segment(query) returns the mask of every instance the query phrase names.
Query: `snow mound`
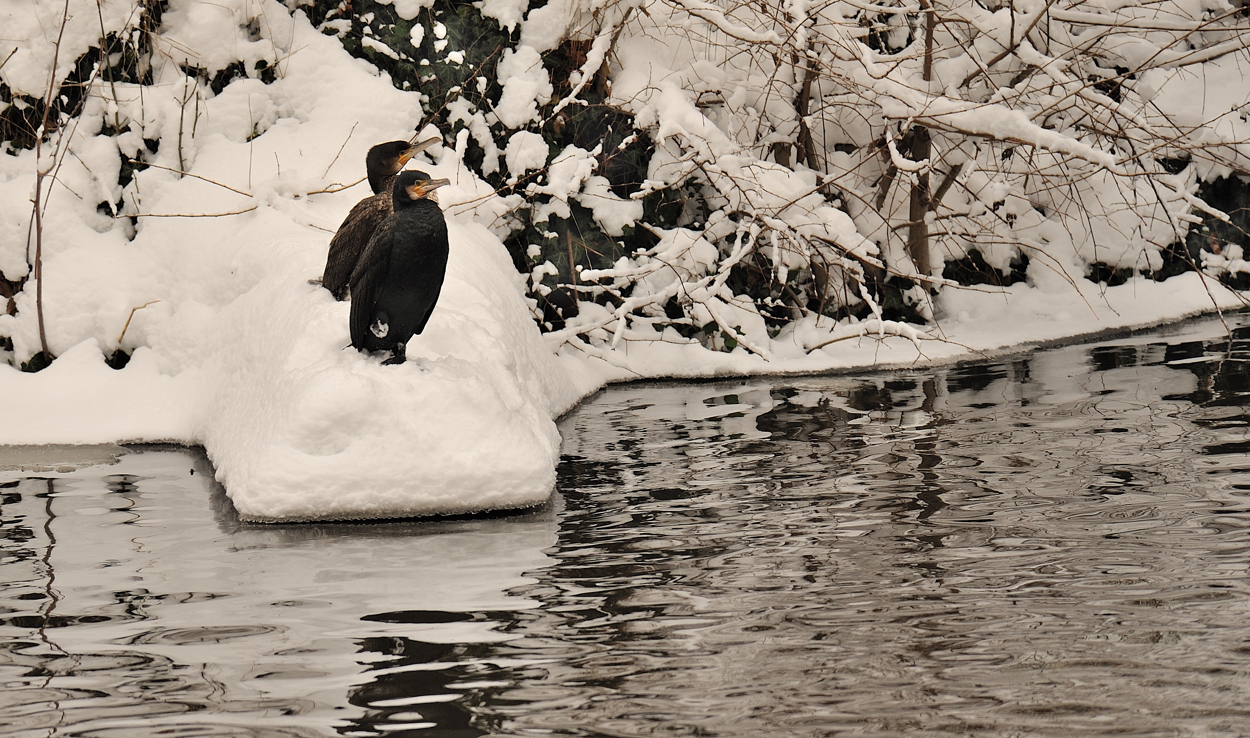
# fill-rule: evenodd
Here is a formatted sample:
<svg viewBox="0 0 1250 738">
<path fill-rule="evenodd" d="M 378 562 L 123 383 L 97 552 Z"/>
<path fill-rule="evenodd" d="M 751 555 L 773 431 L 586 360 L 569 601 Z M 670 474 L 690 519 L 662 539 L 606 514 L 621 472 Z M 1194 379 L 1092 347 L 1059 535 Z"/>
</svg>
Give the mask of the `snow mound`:
<svg viewBox="0 0 1250 738">
<path fill-rule="evenodd" d="M 513 285 L 509 284 L 501 244 L 480 225 L 451 223 L 451 252 L 443 295 L 424 333 L 411 341 L 407 364 L 383 367 L 380 357 L 363 354 L 348 346 L 348 303 L 335 302 L 328 292 L 289 273 L 262 282 L 223 311 L 221 336 L 239 336 L 236 346 L 222 346 L 208 365 L 220 380 L 206 407 L 199 434 L 241 518 L 254 521 L 374 518 L 461 513 L 542 504 L 552 489 L 560 439 L 551 416 L 560 391 L 550 380 L 560 374 Z"/>
</svg>

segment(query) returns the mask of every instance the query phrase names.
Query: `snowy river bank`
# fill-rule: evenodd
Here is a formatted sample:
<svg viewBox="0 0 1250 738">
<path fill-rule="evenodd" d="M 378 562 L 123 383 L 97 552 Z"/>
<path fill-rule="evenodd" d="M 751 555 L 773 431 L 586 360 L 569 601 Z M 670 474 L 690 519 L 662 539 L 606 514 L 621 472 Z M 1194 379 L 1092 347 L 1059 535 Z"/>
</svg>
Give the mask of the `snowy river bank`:
<svg viewBox="0 0 1250 738">
<path fill-rule="evenodd" d="M 1111 289 L 1089 284 L 1084 301 L 1023 287 L 1010 294 L 948 292 L 941 297 L 945 312 L 954 315 L 918 344 L 901 337 L 860 337 L 809 353 L 779 338 L 770 362 L 742 351 L 717 354 L 696 344 L 628 344 L 608 360 L 566 348 L 555 354 L 545 344 L 508 279 L 510 266 L 499 240 L 467 228 L 459 231 L 445 301 L 404 366 L 388 367 L 344 347 L 347 307 L 293 273 L 261 282 L 213 320 L 182 372 L 166 374 L 156 351 L 141 347 L 123 370 L 110 369 L 94 338 L 68 351 L 50 368 L 35 375 L 0 366 L 8 421 L 0 427 L 0 445 L 134 443 L 202 444 L 240 515 L 253 522 L 402 517 L 533 506 L 545 500 L 554 486 L 559 443 L 555 420 L 609 382 L 643 378 L 691 378 L 840 372 L 977 360 L 1071 339 L 1083 333 L 1126 331 L 1210 309 L 1212 299 L 1230 309 L 1240 298 L 1209 281 L 1210 297 L 1196 273 L 1158 283 L 1140 279 Z"/>
</svg>

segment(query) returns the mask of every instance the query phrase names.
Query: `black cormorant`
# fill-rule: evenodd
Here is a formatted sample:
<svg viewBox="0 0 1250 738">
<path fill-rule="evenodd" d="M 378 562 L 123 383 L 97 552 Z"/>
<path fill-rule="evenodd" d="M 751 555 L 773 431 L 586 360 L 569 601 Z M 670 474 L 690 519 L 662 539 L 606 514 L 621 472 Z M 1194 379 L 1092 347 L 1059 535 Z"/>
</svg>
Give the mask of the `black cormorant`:
<svg viewBox="0 0 1250 738">
<path fill-rule="evenodd" d="M 414 145 L 406 141 L 392 141 L 371 147 L 366 158 L 366 171 L 373 196 L 363 199 L 354 206 L 338 229 L 331 241 L 321 283 L 340 301 L 348 297 L 349 280 L 357 261 L 374 231 L 392 213 L 392 187 L 396 176 L 407 162 L 419 152 L 438 142 L 440 138 L 431 138 Z"/>
<path fill-rule="evenodd" d="M 405 361 L 406 344 L 413 335 L 422 332 L 439 297 L 448 259 L 448 240 L 446 223 L 433 191 L 450 183 L 445 179 L 432 179 L 422 171 L 404 171 L 396 178 L 393 188 L 393 212 L 373 233 L 350 278 L 351 299 L 350 326 L 352 345 L 359 350 L 370 351 L 390 350 L 393 354 L 384 364 L 399 364 Z"/>
</svg>

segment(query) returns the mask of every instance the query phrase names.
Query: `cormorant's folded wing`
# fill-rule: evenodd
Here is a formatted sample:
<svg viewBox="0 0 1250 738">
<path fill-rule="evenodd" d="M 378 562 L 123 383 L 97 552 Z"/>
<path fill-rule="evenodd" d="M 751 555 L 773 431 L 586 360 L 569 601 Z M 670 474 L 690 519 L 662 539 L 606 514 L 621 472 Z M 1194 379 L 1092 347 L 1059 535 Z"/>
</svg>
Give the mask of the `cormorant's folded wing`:
<svg viewBox="0 0 1250 738">
<path fill-rule="evenodd" d="M 391 192 L 382 195 L 373 196 L 360 201 L 351 210 L 331 240 L 322 281 L 323 286 L 339 300 L 346 299 L 352 273 L 371 237 L 390 214 Z"/>
<path fill-rule="evenodd" d="M 349 323 L 352 343 L 355 348 L 363 348 L 373 318 L 374 306 L 387 274 L 395 238 L 396 218 L 388 218 L 373 234 L 356 264 L 350 278 L 351 306 Z"/>
</svg>

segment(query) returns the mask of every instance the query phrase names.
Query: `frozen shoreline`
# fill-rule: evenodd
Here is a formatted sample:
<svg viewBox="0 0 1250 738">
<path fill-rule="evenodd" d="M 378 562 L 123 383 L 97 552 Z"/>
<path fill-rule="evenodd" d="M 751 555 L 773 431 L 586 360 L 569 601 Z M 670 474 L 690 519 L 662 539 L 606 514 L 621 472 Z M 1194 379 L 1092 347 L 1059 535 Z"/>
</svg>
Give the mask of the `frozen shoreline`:
<svg viewBox="0 0 1250 738">
<path fill-rule="evenodd" d="M 610 387 L 639 383 L 660 382 L 713 382 L 773 378 L 781 380 L 790 377 L 848 376 L 917 370 L 1000 361 L 1013 356 L 1049 349 L 1114 340 L 1217 320 L 1217 311 L 1209 309 L 1157 323 L 1112 327 L 1040 341 L 1027 341 L 978 352 L 969 352 L 905 363 L 851 366 L 818 370 L 808 370 L 690 375 L 661 375 L 610 380 L 586 392 L 570 407 L 553 419 L 558 420 L 575 411 L 589 398 Z M 124 455 L 167 446 L 196 449 L 206 453 L 203 444 L 172 441 L 122 441 L 76 444 L 57 443 L 31 444 L 0 443 L 0 478 L 14 478 L 31 474 L 56 475 L 73 473 L 85 467 L 111 465 Z M 1246 314 L 1245 309 L 1225 310 L 1224 315 L 1233 318 Z"/>
</svg>

